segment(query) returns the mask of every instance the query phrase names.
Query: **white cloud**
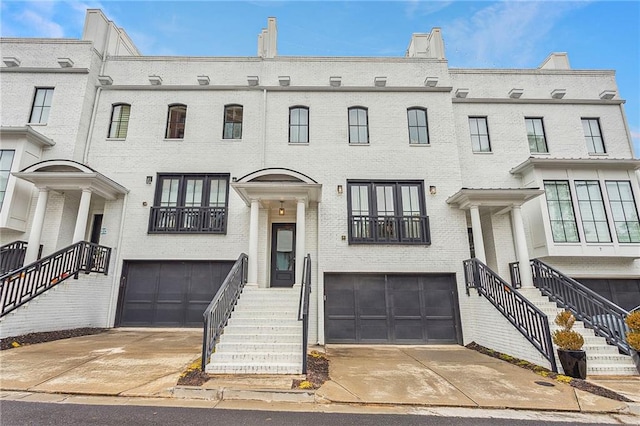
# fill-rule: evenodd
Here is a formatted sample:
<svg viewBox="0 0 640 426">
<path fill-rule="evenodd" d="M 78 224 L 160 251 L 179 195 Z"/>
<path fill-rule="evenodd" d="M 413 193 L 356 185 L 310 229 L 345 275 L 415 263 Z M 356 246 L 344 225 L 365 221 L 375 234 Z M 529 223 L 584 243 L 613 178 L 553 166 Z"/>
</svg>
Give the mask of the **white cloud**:
<svg viewBox="0 0 640 426">
<path fill-rule="evenodd" d="M 431 1 L 415 0 L 408 1 L 405 9 L 405 13 L 407 17 L 411 19 L 416 16 L 424 16 L 432 14 L 444 9 L 453 3 L 452 1 L 447 1 L 441 0 L 437 1 L 433 0 Z"/>
<path fill-rule="evenodd" d="M 61 38 L 65 36 L 64 28 L 59 24 L 53 21 L 50 17 L 43 14 L 39 11 L 33 10 L 25 10 L 20 13 L 19 18 L 25 26 L 32 28 L 34 36 L 49 38 Z"/>
<path fill-rule="evenodd" d="M 542 61 L 535 49 L 539 46 L 556 24 L 571 11 L 584 6 L 587 2 L 498 2 L 478 10 L 468 17 L 454 19 L 451 23 L 442 25 L 448 57 L 452 66 L 459 67 L 475 67 L 530 66 L 532 60 Z"/>
</svg>

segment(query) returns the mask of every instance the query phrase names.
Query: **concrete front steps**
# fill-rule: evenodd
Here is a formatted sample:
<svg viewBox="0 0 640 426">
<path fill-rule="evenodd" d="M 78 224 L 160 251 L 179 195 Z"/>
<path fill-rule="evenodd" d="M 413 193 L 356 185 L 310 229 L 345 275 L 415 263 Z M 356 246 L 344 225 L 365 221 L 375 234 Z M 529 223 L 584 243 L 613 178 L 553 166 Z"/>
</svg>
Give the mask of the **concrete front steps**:
<svg viewBox="0 0 640 426">
<path fill-rule="evenodd" d="M 581 334 L 584 338 L 585 343 L 583 347 L 587 355 L 587 376 L 593 376 L 604 375 L 608 376 L 621 375 L 628 376 L 639 375 L 630 356 L 620 354 L 617 347 L 612 345 L 607 344 L 605 338 L 601 337 L 595 335 L 593 329 L 587 328 L 581 321 L 576 321 L 574 325 L 573 329 Z M 542 295 L 539 289 L 535 288 L 533 289 L 519 289 L 518 291 L 547 315 L 552 333 L 559 328 L 554 322 L 556 315 L 563 310 L 557 307 L 556 303 L 549 300 L 547 296 Z M 561 373 L 562 368 L 556 352 L 555 353 L 557 366 Z"/>
<path fill-rule="evenodd" d="M 246 286 L 217 345 L 205 370 L 209 374 L 302 374 L 302 322 L 297 320 L 300 287 L 290 288 L 259 288 L 252 286 Z"/>
</svg>

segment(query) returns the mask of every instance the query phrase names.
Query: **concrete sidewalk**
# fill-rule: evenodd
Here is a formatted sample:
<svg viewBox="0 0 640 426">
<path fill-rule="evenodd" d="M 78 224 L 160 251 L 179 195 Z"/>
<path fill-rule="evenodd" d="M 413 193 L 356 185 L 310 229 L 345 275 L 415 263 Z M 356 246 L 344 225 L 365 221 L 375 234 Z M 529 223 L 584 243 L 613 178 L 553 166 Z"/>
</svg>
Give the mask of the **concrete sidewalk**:
<svg viewBox="0 0 640 426">
<path fill-rule="evenodd" d="M 330 362 L 330 380 L 315 392 L 290 389 L 292 376 L 254 377 L 216 376 L 200 387 L 176 386 L 179 376 L 191 362 L 199 358 L 201 347 L 201 330 L 183 330 L 113 329 L 104 333 L 16 348 L 0 352 L 0 388 L 6 395 L 49 395 L 53 399 L 66 395 L 116 397 L 123 401 L 159 398 L 189 407 L 196 399 L 215 401 L 233 407 L 244 403 L 261 404 L 280 403 L 312 410 L 349 406 L 393 410 L 404 408 L 414 410 L 450 407 L 460 409 L 505 409 L 591 413 L 640 414 L 638 403 L 623 403 L 584 392 L 505 362 L 459 346 L 388 346 L 328 345 L 326 349 Z M 612 389 L 640 402 L 640 377 L 630 378 L 601 378 L 598 384 Z"/>
</svg>

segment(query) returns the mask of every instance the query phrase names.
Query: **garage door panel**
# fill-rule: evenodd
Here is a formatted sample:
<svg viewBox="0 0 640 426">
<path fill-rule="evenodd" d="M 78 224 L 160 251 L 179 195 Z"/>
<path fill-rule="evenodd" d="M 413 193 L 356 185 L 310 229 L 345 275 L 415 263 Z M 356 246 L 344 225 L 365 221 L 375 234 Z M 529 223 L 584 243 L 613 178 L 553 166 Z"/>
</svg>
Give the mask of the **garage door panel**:
<svg viewBox="0 0 640 426">
<path fill-rule="evenodd" d="M 626 310 L 630 310 L 640 305 L 640 279 L 587 279 L 577 278 L 578 281 L 600 295 Z"/>
<path fill-rule="evenodd" d="M 174 327 L 201 327 L 203 319 L 202 314 L 220 287 L 224 279 L 233 266 L 234 261 L 125 261 L 124 271 L 125 283 L 120 299 L 118 326 Z"/>
<path fill-rule="evenodd" d="M 328 343 L 392 343 L 409 344 L 432 343 L 459 343 L 459 318 L 455 301 L 456 282 L 454 274 L 336 274 L 326 273 L 325 278 L 325 338 Z M 344 331 L 341 327 L 347 327 Z"/>
</svg>

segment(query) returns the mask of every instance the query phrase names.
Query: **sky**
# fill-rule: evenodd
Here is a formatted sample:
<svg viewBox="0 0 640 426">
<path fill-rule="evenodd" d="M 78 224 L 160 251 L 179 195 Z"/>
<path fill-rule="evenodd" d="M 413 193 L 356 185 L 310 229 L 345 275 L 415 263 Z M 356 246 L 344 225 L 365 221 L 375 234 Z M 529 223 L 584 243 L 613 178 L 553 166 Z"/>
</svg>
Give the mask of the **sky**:
<svg viewBox="0 0 640 426">
<path fill-rule="evenodd" d="M 626 100 L 625 107 L 636 158 L 640 158 L 640 0 L 614 1 L 446 1 L 442 0 L 376 1 L 213 1 L 92 1 L 32 1 L 0 0 L 0 36 L 8 37 L 81 38 L 86 8 L 99 8 L 120 27 L 124 28 L 143 55 L 212 56 L 257 56 L 257 36 L 266 25 L 268 17 L 276 17 L 278 29 L 278 54 L 282 56 L 404 56 L 412 33 L 427 33 L 435 26 L 442 29 L 447 60 L 452 68 L 537 68 L 551 52 L 567 52 L 572 69 L 615 69 L 620 98 Z"/>
</svg>

